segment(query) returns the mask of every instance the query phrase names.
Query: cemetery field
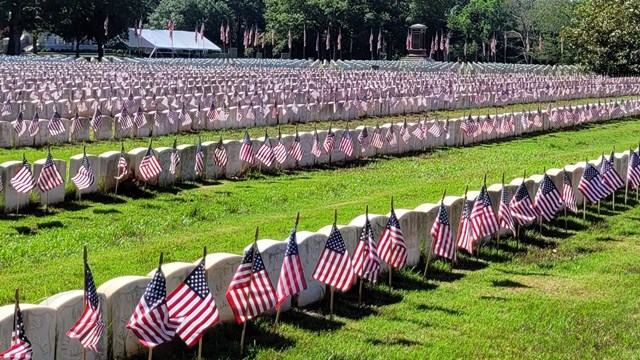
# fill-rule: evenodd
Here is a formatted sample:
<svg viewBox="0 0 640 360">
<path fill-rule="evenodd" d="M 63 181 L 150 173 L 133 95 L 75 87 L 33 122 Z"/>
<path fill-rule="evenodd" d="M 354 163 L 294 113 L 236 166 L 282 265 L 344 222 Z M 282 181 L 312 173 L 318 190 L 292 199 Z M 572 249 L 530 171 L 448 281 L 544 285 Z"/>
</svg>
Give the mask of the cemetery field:
<svg viewBox="0 0 640 360">
<path fill-rule="evenodd" d="M 422 114 L 409 114 L 405 116 L 395 116 L 364 118 L 353 121 L 349 121 L 348 125 L 351 130 L 364 125 L 372 127 L 376 124 L 409 122 L 416 122 L 418 118 L 426 116 L 430 119 L 458 118 L 470 114 L 475 116 L 501 114 L 511 112 L 520 112 L 524 110 L 535 111 L 539 108 L 543 110 L 547 108 L 549 101 L 540 103 L 518 104 L 500 107 L 434 111 Z M 85 146 L 87 153 L 98 155 L 107 151 L 120 150 L 121 140 L 68 144 L 52 144 L 51 149 L 54 158 L 61 159 L 68 159 L 74 155 L 81 154 Z M 46 149 L 42 147 L 23 147 L 11 149 L 3 149 L 0 153 L 0 163 L 7 161 L 22 160 L 23 153 L 30 162 L 46 157 Z M 152 138 L 154 148 L 172 146 L 174 139 L 179 144 L 195 144 L 198 140 L 198 133 L 186 133 L 166 135 Z M 219 130 L 200 131 L 202 141 L 216 141 L 220 139 L 241 139 L 244 134 L 245 129 L 223 129 Z M 552 107 L 572 106 L 606 100 L 608 101 L 632 99 L 636 97 L 627 96 L 593 99 L 583 99 L 568 101 L 550 101 Z M 274 127 L 255 127 L 246 129 L 252 138 L 262 137 L 268 129 L 269 137 L 276 138 L 278 134 Z M 128 138 L 123 141 L 126 151 L 139 147 L 147 147 L 151 138 Z M 312 131 L 316 127 L 320 130 L 326 130 L 330 125 L 329 121 L 297 124 L 298 131 Z M 281 133 L 286 134 L 295 134 L 296 125 L 285 125 L 280 125 Z M 347 125 L 346 121 L 332 121 L 331 125 L 333 129 L 344 129 Z"/>
<path fill-rule="evenodd" d="M 395 196 L 395 207 L 412 209 L 423 203 L 436 203 L 445 187 L 450 195 L 462 195 L 466 183 L 473 190 L 479 189 L 485 172 L 489 184 L 499 182 L 503 172 L 508 180 L 522 175 L 524 169 L 528 174 L 541 173 L 545 169 L 594 158 L 615 146 L 620 151 L 636 145 L 640 124 L 636 119 L 626 119 L 554 133 L 470 147 L 441 149 L 426 154 L 396 158 L 378 158 L 340 168 L 322 168 L 273 176 L 251 175 L 244 181 L 228 181 L 200 184 L 194 183 L 180 184 L 177 188 L 142 189 L 132 186 L 120 189 L 126 196 L 95 195 L 51 207 L 47 210 L 30 209 L 27 216 L 1 215 L 0 227 L 0 302 L 10 304 L 14 287 L 21 287 L 25 301 L 34 302 L 59 292 L 82 287 L 82 245 L 89 247 L 89 259 L 97 285 L 121 275 L 145 275 L 157 265 L 158 253 L 165 252 L 165 262 L 181 261 L 192 262 L 201 256 L 203 246 L 207 246 L 210 252 L 239 252 L 252 241 L 255 227 L 260 226 L 260 238 L 284 239 L 293 225 L 296 213 L 301 212 L 299 230 L 315 231 L 333 221 L 333 209 L 338 208 L 338 224 L 346 224 L 364 212 L 364 205 L 369 204 L 370 213 L 386 214 L 389 210 L 389 198 Z"/>
</svg>

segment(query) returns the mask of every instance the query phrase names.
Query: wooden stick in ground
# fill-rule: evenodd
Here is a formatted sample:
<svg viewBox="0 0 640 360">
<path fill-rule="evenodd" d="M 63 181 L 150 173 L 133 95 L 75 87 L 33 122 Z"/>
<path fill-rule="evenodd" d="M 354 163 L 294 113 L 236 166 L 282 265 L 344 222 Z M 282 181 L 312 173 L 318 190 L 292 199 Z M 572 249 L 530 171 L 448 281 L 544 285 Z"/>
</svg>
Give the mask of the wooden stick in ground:
<svg viewBox="0 0 640 360">
<path fill-rule="evenodd" d="M 84 246 L 83 251 L 83 275 L 86 270 L 88 256 L 87 253 L 87 248 L 88 247 Z M 83 360 L 86 360 L 86 349 L 83 345 L 83 357 L 82 355 Z M 86 303 L 86 292 L 83 292 L 83 303 Z M 83 289 L 87 289 L 85 280 L 84 283 Z M 82 278 L 86 280 L 86 276 L 82 276 L 84 277 Z"/>
<path fill-rule="evenodd" d="M 335 287 L 331 286 L 330 287 L 330 320 L 333 321 L 334 317 L 333 309 L 334 305 L 334 299 Z"/>
<path fill-rule="evenodd" d="M 362 302 L 362 294 L 364 279 L 361 275 L 360 277 L 359 290 L 359 295 L 358 306 L 361 306 Z M 365 229 L 367 224 L 369 222 L 368 217 L 368 205 L 366 205 L 365 218 Z M 364 259 L 367 253 L 363 251 L 362 258 L 363 256 L 363 262 L 362 262 L 364 265 Z M 366 244 L 368 250 L 368 243 L 367 245 Z"/>
<path fill-rule="evenodd" d="M 253 281 L 253 272 L 255 264 L 255 253 L 257 250 L 257 242 L 259 231 L 259 227 L 256 227 L 255 237 L 254 238 L 254 242 L 252 246 L 252 254 L 251 273 L 249 279 L 248 290 L 247 294 L 245 298 L 245 307 L 243 313 L 244 318 L 245 316 L 245 320 L 243 323 L 243 328 L 241 336 L 240 349 L 240 355 L 242 356 L 244 349 L 244 343 L 246 331 L 247 324 L 248 320 L 246 318 L 246 311 L 247 313 L 251 292 L 251 288 Z"/>
<path fill-rule="evenodd" d="M 432 255 L 434 244 L 432 238 L 431 246 L 429 246 L 428 255 L 426 261 L 423 277 L 424 278 L 426 279 L 428 270 L 429 263 Z M 442 204 L 446 195 L 446 189 L 444 189 L 443 192 L 440 203 Z M 464 200 L 466 203 L 466 197 L 467 195 L 468 185 L 465 190 L 465 195 Z"/>
<path fill-rule="evenodd" d="M 198 347 L 197 360 L 202 360 L 202 338 L 201 336 L 198 343 Z M 207 247 L 205 246 L 203 250 L 203 261 L 206 261 L 207 251 Z M 205 275 L 204 273 L 205 280 L 205 284 L 208 281 L 206 271 L 206 266 L 205 268 Z"/>
<path fill-rule="evenodd" d="M 153 351 L 153 347 L 149 347 L 148 356 L 148 360 L 152 360 Z"/>
<path fill-rule="evenodd" d="M 388 279 L 389 287 L 393 288 L 392 287 L 392 280 L 393 266 L 392 268 L 391 264 L 388 264 L 389 267 L 388 272 L 389 270 Z M 393 214 L 394 210 L 394 199 L 392 195 L 391 200 L 391 211 Z"/>
</svg>

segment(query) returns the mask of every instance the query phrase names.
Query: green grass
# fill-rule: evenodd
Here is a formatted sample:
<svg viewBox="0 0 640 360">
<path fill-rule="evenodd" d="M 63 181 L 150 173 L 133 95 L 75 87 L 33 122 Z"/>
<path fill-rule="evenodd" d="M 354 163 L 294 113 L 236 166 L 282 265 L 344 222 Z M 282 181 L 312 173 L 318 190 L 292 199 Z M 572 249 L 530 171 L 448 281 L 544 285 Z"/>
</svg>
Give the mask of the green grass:
<svg viewBox="0 0 640 360">
<path fill-rule="evenodd" d="M 109 151 L 120 150 L 121 141 L 108 140 L 73 144 L 66 143 L 52 144 L 51 149 L 54 158 L 68 160 L 71 156 L 81 154 L 85 145 L 88 153 L 96 155 Z M 419 117 L 440 118 L 438 119 L 455 118 L 468 114 L 470 110 L 463 110 L 439 111 L 403 116 L 384 117 L 374 118 L 364 118 L 349 122 L 349 127 L 353 129 L 361 125 L 374 126 L 380 124 L 393 122 L 398 123 L 405 120 L 414 121 Z M 20 147 L 22 148 L 3 149 L 0 153 L 0 162 L 21 160 L 23 153 L 30 162 L 46 157 L 46 147 Z M 538 104 L 520 104 L 501 107 L 472 109 L 471 113 L 475 115 L 481 115 L 522 111 L 523 109 L 535 111 L 539 107 L 546 110 L 548 103 L 540 103 Z M 175 138 L 179 144 L 197 144 L 198 134 L 192 133 L 182 133 L 153 137 L 153 147 L 171 147 Z M 241 139 L 246 129 L 200 131 L 203 141 L 217 141 L 221 138 L 226 139 Z M 129 150 L 138 147 L 147 147 L 149 143 L 149 138 L 129 138 L 124 140 L 125 149 Z M 307 123 L 298 125 L 298 131 L 312 131 L 316 126 L 320 129 L 326 129 L 329 125 L 328 121 L 323 123 Z M 582 104 L 595 101 L 598 99 L 581 99 L 572 101 L 559 101 L 550 103 L 554 107 Z M 250 136 L 255 138 L 264 136 L 266 128 L 248 128 Z M 294 134 L 296 125 L 281 125 L 282 134 Z M 346 121 L 333 121 L 333 129 L 345 129 Z M 268 133 L 272 137 L 277 136 L 277 130 L 271 126 Z M 636 97 L 618 97 L 609 99 L 631 99 Z"/>
<path fill-rule="evenodd" d="M 579 161 L 586 157 L 594 158 L 614 145 L 622 150 L 636 143 L 640 124 L 635 120 L 625 120 L 568 131 L 470 147 L 443 149 L 420 155 L 389 159 L 379 158 L 341 168 L 323 168 L 271 176 L 252 174 L 248 180 L 201 184 L 189 183 L 170 188 L 145 190 L 132 186 L 120 188 L 125 196 L 95 195 L 84 197 L 82 201 L 69 201 L 44 211 L 40 208 L 31 208 L 26 216 L 2 215 L 0 224 L 0 303 L 10 303 L 13 288 L 20 286 L 26 301 L 36 301 L 61 291 L 82 287 L 81 248 L 87 244 L 97 284 L 121 275 L 143 275 L 155 267 L 158 252 L 164 251 L 166 261 L 192 261 L 198 258 L 204 245 L 208 246 L 210 252 L 240 252 L 252 239 L 251 233 L 259 225 L 261 238 L 284 239 L 292 226 L 296 212 L 301 211 L 300 229 L 314 231 L 332 222 L 334 208 L 338 209 L 339 223 L 347 223 L 364 211 L 367 203 L 371 213 L 388 213 L 389 197 L 394 196 L 396 208 L 414 208 L 422 203 L 436 202 L 445 186 L 450 194 L 461 195 L 466 183 L 473 189 L 479 188 L 483 175 L 487 172 L 489 183 L 498 182 L 503 171 L 508 179 L 520 176 L 524 166 L 529 174 Z"/>
</svg>

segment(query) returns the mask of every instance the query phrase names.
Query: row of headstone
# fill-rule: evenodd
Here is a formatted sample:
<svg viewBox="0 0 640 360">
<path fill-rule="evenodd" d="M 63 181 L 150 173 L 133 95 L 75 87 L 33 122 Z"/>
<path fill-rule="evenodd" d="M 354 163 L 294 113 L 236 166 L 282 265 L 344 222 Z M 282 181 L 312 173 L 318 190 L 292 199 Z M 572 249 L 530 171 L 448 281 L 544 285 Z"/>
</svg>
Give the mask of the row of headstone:
<svg viewBox="0 0 640 360">
<path fill-rule="evenodd" d="M 249 168 L 267 172 L 308 167 L 322 164 L 353 161 L 359 158 L 390 154 L 401 154 L 447 146 L 463 146 L 495 139 L 511 137 L 530 132 L 561 128 L 589 122 L 598 122 L 613 118 L 637 115 L 640 111 L 637 101 L 629 101 L 623 106 L 606 103 L 599 106 L 584 105 L 572 110 L 571 114 L 579 114 L 577 119 L 567 121 L 564 117 L 559 121 L 554 115 L 563 108 L 524 114 L 529 121 L 528 125 L 521 120 L 523 113 L 511 113 L 492 116 L 493 131 L 464 131 L 462 125 L 468 125 L 468 118 L 454 119 L 448 121 L 434 120 L 405 124 L 400 123 L 380 125 L 381 138 L 385 138 L 391 128 L 395 134 L 396 142 L 393 146 L 386 140 L 379 149 L 370 145 L 363 148 L 359 139 L 365 125 L 349 130 L 353 145 L 353 152 L 349 157 L 338 148 L 345 129 L 333 129 L 335 145 L 330 155 L 324 149 L 319 156 L 312 155 L 314 132 L 299 132 L 302 156 L 299 162 L 289 155 L 281 165 L 275 162 L 269 166 L 260 163 L 248 164 L 239 157 L 244 140 L 226 140 L 222 143 L 228 159 L 225 166 L 221 168 L 215 160 L 218 141 L 205 141 L 201 144 L 204 156 L 204 167 L 201 174 L 195 174 L 196 144 L 184 144 L 176 147 L 181 161 L 174 174 L 170 170 L 172 147 L 161 147 L 154 150 L 163 171 L 152 179 L 143 179 L 140 169 L 141 161 L 147 153 L 147 148 L 130 149 L 125 155 L 131 177 L 141 182 L 161 186 L 169 186 L 178 182 L 205 179 L 236 178 L 244 175 Z M 37 189 L 28 196 L 19 193 L 10 185 L 10 181 L 23 165 L 21 161 L 10 161 L 0 164 L 0 179 L 5 186 L 0 197 L 4 211 L 9 212 L 23 207 L 32 202 L 40 204 L 58 203 L 65 200 L 65 183 L 41 195 Z M 110 151 L 99 155 L 88 154 L 87 156 L 96 179 L 92 186 L 82 190 L 74 189 L 77 195 L 99 192 L 108 192 L 115 188 L 117 183 L 131 179 L 115 180 L 120 173 L 118 163 L 121 156 L 120 151 Z M 61 174 L 68 174 L 69 179 L 76 175 L 82 163 L 83 155 L 75 155 L 67 162 L 59 159 L 55 160 Z M 286 134 L 280 138 L 285 149 L 290 149 L 296 138 L 295 134 Z M 46 160 L 41 159 L 34 162 L 33 173 L 37 180 Z M 263 137 L 251 140 L 254 153 L 266 142 Z M 472 122 L 480 129 L 488 122 L 486 117 L 479 117 Z M 328 130 L 316 131 L 321 148 Z M 422 140 L 414 134 L 418 126 L 424 126 L 425 136 Z M 441 129 L 439 136 L 426 131 L 435 125 Z M 368 137 L 372 140 L 375 129 L 367 126 Z M 541 118 L 537 125 L 532 118 L 535 113 Z M 272 133 L 271 145 L 276 146 L 277 138 Z M 598 116 L 592 116 L 592 108 L 598 108 Z M 619 112 L 608 110 L 602 114 L 602 109 L 617 108 Z"/>
<path fill-rule="evenodd" d="M 53 295 L 36 305 L 22 304 L 26 334 L 32 342 L 35 360 L 65 360 L 78 359 L 83 355 L 79 341 L 70 339 L 65 335 L 83 312 L 83 293 L 79 289 Z M 146 351 L 125 326 L 151 278 L 155 270 L 151 270 L 147 276 L 124 276 L 109 280 L 98 287 L 105 321 L 109 325 L 101 340 L 101 347 L 105 351 L 99 354 L 89 351 L 86 359 L 121 359 Z M 438 214 L 439 203 L 425 203 L 413 209 L 395 209 L 403 233 L 408 255 L 406 267 L 416 266 L 424 255 L 421 249 L 430 249 L 432 238 L 428 233 Z M 313 278 L 312 274 L 331 230 L 331 224 L 315 232 L 299 231 L 297 237 L 299 252 L 308 288 L 298 295 L 298 306 L 304 306 L 321 300 L 327 292 L 325 286 Z M 207 256 L 206 261 L 207 282 L 216 301 L 222 323 L 235 321 L 225 295 L 227 288 L 242 259 L 240 255 L 225 253 L 215 253 Z M 277 239 L 262 239 L 257 243 L 272 283 L 277 284 L 287 242 Z M 585 161 L 559 169 L 551 169 L 546 172 L 551 178 L 558 189 L 562 189 L 564 172 L 571 177 L 578 206 L 582 204 L 583 198 L 577 187 L 586 165 Z M 177 262 L 163 265 L 168 293 L 174 290 L 185 278 L 200 260 L 193 262 Z M 338 226 L 349 253 L 353 254 L 365 221 L 365 215 L 355 218 L 347 224 Z M 0 348 L 5 349 L 10 345 L 10 338 L 13 325 L 13 305 L 0 307 Z M 465 199 L 460 196 L 446 196 L 443 202 L 449 214 L 452 234 L 455 239 Z M 517 187 L 524 181 L 530 194 L 536 193 L 542 179 L 542 175 L 534 175 L 526 179 L 518 178 L 503 186 L 511 199 Z M 379 237 L 389 218 L 390 214 L 369 214 L 375 238 Z M 625 179 L 629 151 L 615 154 L 614 165 L 621 176 Z M 503 184 L 494 184 L 488 187 L 488 192 L 497 215 Z M 478 192 L 469 191 L 466 200 L 472 207 Z M 290 308 L 292 302 L 288 299 L 283 306 L 284 311 Z M 598 167 L 600 160 L 590 162 Z"/>
</svg>

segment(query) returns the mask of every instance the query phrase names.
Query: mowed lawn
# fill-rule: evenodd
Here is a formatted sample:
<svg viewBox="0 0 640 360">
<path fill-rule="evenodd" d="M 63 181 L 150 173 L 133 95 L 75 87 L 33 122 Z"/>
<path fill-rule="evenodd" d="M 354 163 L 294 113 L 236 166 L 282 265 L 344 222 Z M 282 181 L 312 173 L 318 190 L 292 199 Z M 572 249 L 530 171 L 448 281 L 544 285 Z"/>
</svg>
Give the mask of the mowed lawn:
<svg viewBox="0 0 640 360">
<path fill-rule="evenodd" d="M 444 120 L 448 118 L 456 118 L 470 114 L 475 116 L 501 114 L 511 112 L 519 112 L 525 110 L 535 111 L 539 108 L 546 109 L 549 103 L 534 103 L 530 104 L 519 104 L 500 107 L 457 110 L 442 110 L 419 114 L 412 114 L 400 116 L 364 118 L 347 122 L 337 119 L 331 122 L 319 122 L 294 125 L 283 124 L 279 127 L 282 134 L 295 134 L 296 128 L 300 131 L 311 131 L 315 128 L 325 131 L 330 125 L 334 129 L 344 129 L 347 125 L 351 129 L 364 125 L 373 127 L 377 124 L 409 122 L 415 122 L 420 118 Z M 0 150 L 0 163 L 7 161 L 21 161 L 23 154 L 32 163 L 36 160 L 45 158 L 49 147 L 54 158 L 68 160 L 71 156 L 81 154 L 86 147 L 87 153 L 97 155 L 109 151 L 119 151 L 122 143 L 127 151 L 137 147 L 148 147 L 151 138 L 128 138 L 121 140 L 92 141 L 85 143 L 52 143 L 45 146 L 4 149 Z M 240 140 L 244 134 L 245 129 L 230 129 L 203 131 L 198 134 L 185 132 L 177 134 L 155 137 L 151 140 L 153 147 L 170 147 L 175 139 L 178 145 L 185 144 L 196 144 L 200 135 L 202 141 L 217 141 L 221 138 Z M 582 99 L 570 101 L 561 101 L 551 102 L 552 107 L 572 106 L 600 101 L 609 101 L 635 98 L 630 96 L 599 99 Z M 271 138 L 276 138 L 278 134 L 277 127 L 260 127 L 247 129 L 252 138 L 263 137 L 267 131 Z"/>
</svg>

